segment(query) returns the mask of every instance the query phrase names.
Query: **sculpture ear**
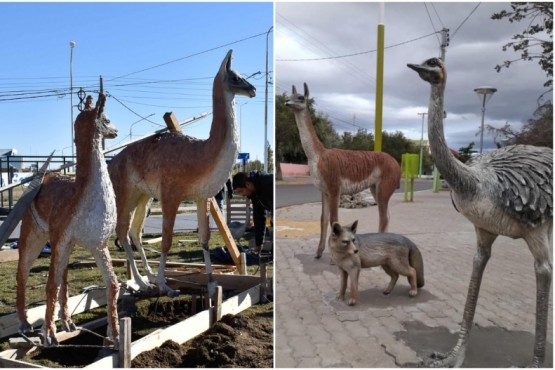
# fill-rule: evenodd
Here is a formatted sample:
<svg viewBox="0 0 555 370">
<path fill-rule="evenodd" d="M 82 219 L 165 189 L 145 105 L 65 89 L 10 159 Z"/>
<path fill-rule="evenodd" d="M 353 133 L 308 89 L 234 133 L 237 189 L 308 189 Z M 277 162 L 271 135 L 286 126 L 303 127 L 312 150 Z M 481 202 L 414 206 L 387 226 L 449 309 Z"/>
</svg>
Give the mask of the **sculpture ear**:
<svg viewBox="0 0 555 370">
<path fill-rule="evenodd" d="M 358 220 L 356 220 L 351 226 L 350 228 L 354 235 L 356 232 L 356 231 L 358 224 Z"/>
<path fill-rule="evenodd" d="M 106 100 L 106 97 L 104 93 L 100 93 L 97 101 L 96 108 L 95 108 L 97 112 L 97 119 L 103 113 Z"/>
<path fill-rule="evenodd" d="M 220 68 L 220 72 L 224 72 L 230 70 L 231 68 L 232 53 L 233 51 L 234 50 L 230 49 L 223 60 Z"/>
<path fill-rule="evenodd" d="M 338 222 L 334 222 L 332 226 L 332 231 L 333 233 L 336 237 L 340 235 L 342 231 L 342 227 L 341 226 Z"/>
<path fill-rule="evenodd" d="M 304 95 L 307 100 L 309 96 L 309 90 L 307 85 L 305 81 L 304 86 Z"/>
<path fill-rule="evenodd" d="M 297 93 L 295 85 L 292 85 L 292 95 L 296 95 Z"/>
</svg>

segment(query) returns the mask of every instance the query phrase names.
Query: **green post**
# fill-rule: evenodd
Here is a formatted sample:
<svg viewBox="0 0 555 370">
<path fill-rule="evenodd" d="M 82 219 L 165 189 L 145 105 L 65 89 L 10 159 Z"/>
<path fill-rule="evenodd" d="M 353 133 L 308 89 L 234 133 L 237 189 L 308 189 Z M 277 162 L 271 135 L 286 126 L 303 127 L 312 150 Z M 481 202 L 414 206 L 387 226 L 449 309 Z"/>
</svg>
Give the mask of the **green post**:
<svg viewBox="0 0 555 370">
<path fill-rule="evenodd" d="M 375 115 L 375 141 L 374 152 L 382 152 L 382 127 L 383 105 L 383 84 L 384 62 L 384 37 L 385 27 L 380 18 L 380 23 L 378 24 L 377 35 L 377 60 L 376 83 Z"/>
<path fill-rule="evenodd" d="M 401 165 L 403 174 L 404 182 L 404 200 L 405 202 L 409 201 L 407 196 L 410 188 L 410 201 L 412 202 L 414 198 L 414 179 L 418 173 L 418 155 L 416 154 L 404 153 L 406 154 L 402 154 L 402 161 Z"/>
<path fill-rule="evenodd" d="M 436 193 L 440 191 L 440 174 L 437 168 L 434 164 L 433 177 L 433 192 Z"/>
</svg>

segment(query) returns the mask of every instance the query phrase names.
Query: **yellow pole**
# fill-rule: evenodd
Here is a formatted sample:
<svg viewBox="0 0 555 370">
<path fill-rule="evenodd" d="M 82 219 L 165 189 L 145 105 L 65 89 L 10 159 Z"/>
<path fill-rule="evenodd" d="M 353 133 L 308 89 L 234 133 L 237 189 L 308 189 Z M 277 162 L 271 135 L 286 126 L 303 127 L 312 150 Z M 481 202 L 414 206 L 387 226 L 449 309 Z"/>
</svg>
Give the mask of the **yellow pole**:
<svg viewBox="0 0 555 370">
<path fill-rule="evenodd" d="M 377 30 L 377 60 L 376 83 L 375 115 L 375 141 L 374 152 L 381 152 L 382 148 L 382 127 L 383 105 L 383 92 L 384 48 L 384 35 L 385 27 L 383 23 L 384 8 L 384 4 L 380 2 L 380 18 Z"/>
</svg>

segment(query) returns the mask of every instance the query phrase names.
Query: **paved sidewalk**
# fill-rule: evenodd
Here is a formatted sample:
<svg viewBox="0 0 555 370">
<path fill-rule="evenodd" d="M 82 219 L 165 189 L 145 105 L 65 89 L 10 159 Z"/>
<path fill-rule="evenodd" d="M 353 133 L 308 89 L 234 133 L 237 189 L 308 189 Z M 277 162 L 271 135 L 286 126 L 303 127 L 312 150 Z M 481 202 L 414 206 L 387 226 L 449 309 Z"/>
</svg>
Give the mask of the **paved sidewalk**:
<svg viewBox="0 0 555 370">
<path fill-rule="evenodd" d="M 414 203 L 403 203 L 401 194 L 395 194 L 390 203 L 390 220 L 389 231 L 405 235 L 417 244 L 424 258 L 426 284 L 415 298 L 409 298 L 407 280 L 401 277 L 389 297 L 380 293 L 390 279 L 381 268 L 362 270 L 359 285 L 359 300 L 354 308 L 335 299 L 339 286 L 339 274 L 336 266 L 331 265 L 327 248 L 320 260 L 314 260 L 319 234 L 320 203 L 281 208 L 276 211 L 275 285 L 276 367 L 414 367 L 433 351 L 447 351 L 454 345 L 459 324 L 461 320 L 475 251 L 475 235 L 472 224 L 454 210 L 448 191 L 436 193 L 426 191 L 415 193 Z M 532 357 L 535 319 L 535 276 L 532 257 L 524 241 L 499 237 L 494 245 L 491 258 L 485 272 L 464 367 L 520 367 L 530 365 Z M 359 219 L 358 233 L 375 232 L 378 226 L 377 206 L 363 209 L 340 209 L 340 221 L 346 224 Z M 552 303 L 549 316 L 547 366 L 553 367 Z"/>
</svg>

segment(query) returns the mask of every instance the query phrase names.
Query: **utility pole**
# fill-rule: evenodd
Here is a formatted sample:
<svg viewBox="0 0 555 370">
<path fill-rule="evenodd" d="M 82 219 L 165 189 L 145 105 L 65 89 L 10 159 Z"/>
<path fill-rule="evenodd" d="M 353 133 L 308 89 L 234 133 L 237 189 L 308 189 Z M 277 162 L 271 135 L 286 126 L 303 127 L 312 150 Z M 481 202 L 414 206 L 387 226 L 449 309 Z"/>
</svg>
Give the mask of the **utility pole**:
<svg viewBox="0 0 555 370">
<path fill-rule="evenodd" d="M 449 29 L 445 28 L 444 28 L 440 31 L 441 33 L 441 43 L 440 47 L 441 53 L 441 57 L 442 61 L 445 61 L 445 55 L 447 46 L 449 46 L 449 40 L 450 42 L 449 33 Z"/>
<path fill-rule="evenodd" d="M 383 99 L 383 85 L 384 63 L 384 35 L 385 31 L 384 18 L 384 3 L 379 3 L 379 22 L 377 28 L 377 60 L 376 83 L 375 113 L 375 135 L 374 152 L 382 152 L 382 133 Z"/>
</svg>

